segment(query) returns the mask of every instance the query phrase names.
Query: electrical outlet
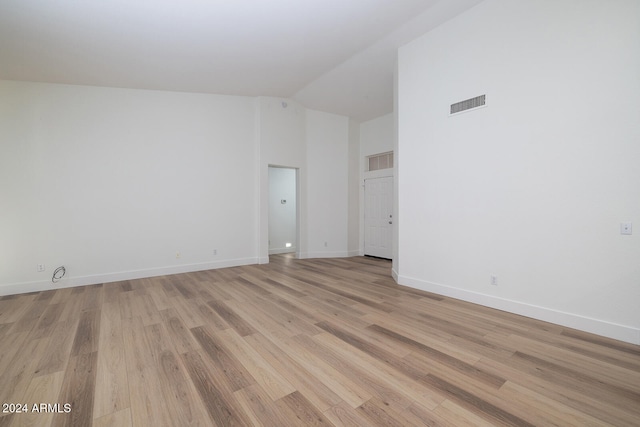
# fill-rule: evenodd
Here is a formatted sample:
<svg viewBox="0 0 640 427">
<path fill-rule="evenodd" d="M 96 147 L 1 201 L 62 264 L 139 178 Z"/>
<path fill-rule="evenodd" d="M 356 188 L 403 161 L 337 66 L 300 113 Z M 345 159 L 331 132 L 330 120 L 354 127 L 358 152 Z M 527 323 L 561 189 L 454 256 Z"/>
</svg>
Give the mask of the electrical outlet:
<svg viewBox="0 0 640 427">
<path fill-rule="evenodd" d="M 45 270 L 46 269 L 44 264 L 37 264 L 37 272 L 44 272 Z"/>
<path fill-rule="evenodd" d="M 328 242 L 325 241 L 324 243 L 324 247 L 328 247 Z"/>
<path fill-rule="evenodd" d="M 632 223 L 630 222 L 622 222 L 624 223 L 620 223 L 620 234 L 625 235 L 632 235 Z"/>
<path fill-rule="evenodd" d="M 496 275 L 491 275 L 490 277 L 490 281 L 491 285 L 496 286 L 498 285 L 498 280 Z"/>
<path fill-rule="evenodd" d="M 176 259 L 180 259 L 181 258 L 181 254 L 180 252 L 176 252 Z"/>
<path fill-rule="evenodd" d="M 213 255 L 216 256 L 218 253 L 217 249 L 214 249 L 213 251 Z"/>
</svg>

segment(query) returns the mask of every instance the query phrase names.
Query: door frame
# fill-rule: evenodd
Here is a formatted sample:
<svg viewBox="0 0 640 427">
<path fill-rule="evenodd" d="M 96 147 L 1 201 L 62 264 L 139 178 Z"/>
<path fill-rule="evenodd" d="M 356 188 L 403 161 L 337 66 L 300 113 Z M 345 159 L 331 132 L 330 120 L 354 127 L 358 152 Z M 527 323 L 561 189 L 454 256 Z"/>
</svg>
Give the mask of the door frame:
<svg viewBox="0 0 640 427">
<path fill-rule="evenodd" d="M 364 192 L 365 186 L 365 180 L 375 178 L 382 178 L 389 177 L 393 178 L 394 182 L 393 188 L 394 194 L 392 204 L 393 202 L 393 209 L 394 217 L 396 214 L 396 208 L 395 204 L 397 199 L 395 193 L 397 189 L 395 173 L 394 174 L 395 168 L 391 168 L 387 169 L 382 169 L 374 171 L 363 171 L 360 183 L 360 202 L 359 209 L 360 213 L 359 218 L 359 252 L 361 256 L 364 256 L 365 240 L 365 196 Z M 394 218 L 393 231 L 395 233 L 397 229 L 396 224 L 397 218 Z M 392 252 L 392 258 L 394 255 L 393 250 Z"/>
<path fill-rule="evenodd" d="M 269 257 L 269 241 L 270 237 L 269 232 L 269 214 L 270 204 L 269 189 L 270 185 L 269 174 L 268 172 L 270 168 L 289 169 L 295 171 L 296 201 L 295 212 L 296 212 L 295 251 L 290 253 L 295 253 L 295 258 L 300 258 L 301 247 L 300 240 L 300 192 L 300 168 L 291 166 L 268 164 L 267 167 L 267 199 L 266 197 L 267 204 L 266 208 L 267 218 L 266 224 L 267 238 L 267 257 Z"/>
<path fill-rule="evenodd" d="M 362 248 L 363 255 L 378 257 L 391 260 L 393 257 L 393 244 L 394 226 L 392 225 L 388 228 L 390 235 L 388 243 L 388 257 L 374 254 L 367 254 L 366 245 L 366 238 L 367 234 L 366 221 L 367 204 L 366 183 L 369 180 L 390 178 L 391 182 L 391 196 L 389 203 L 390 221 L 395 225 L 395 218 L 393 217 L 394 211 L 394 199 L 393 195 L 395 191 L 394 184 L 395 179 L 393 175 L 388 173 L 383 176 L 369 176 L 363 179 L 363 212 L 362 221 L 363 225 Z"/>
</svg>

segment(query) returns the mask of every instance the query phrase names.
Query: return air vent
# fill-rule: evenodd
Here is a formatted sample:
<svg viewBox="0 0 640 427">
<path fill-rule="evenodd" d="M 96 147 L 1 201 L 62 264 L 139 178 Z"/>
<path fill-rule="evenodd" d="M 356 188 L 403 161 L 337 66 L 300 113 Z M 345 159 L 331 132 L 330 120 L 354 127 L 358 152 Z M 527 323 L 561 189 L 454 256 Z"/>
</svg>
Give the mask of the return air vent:
<svg viewBox="0 0 640 427">
<path fill-rule="evenodd" d="M 393 168 L 393 152 L 388 152 L 386 153 L 378 154 L 367 157 L 368 163 L 368 171 L 372 171 L 384 169 Z"/>
<path fill-rule="evenodd" d="M 482 107 L 486 105 L 486 95 L 482 95 L 474 98 L 469 99 L 455 103 L 450 105 L 450 115 Z"/>
</svg>

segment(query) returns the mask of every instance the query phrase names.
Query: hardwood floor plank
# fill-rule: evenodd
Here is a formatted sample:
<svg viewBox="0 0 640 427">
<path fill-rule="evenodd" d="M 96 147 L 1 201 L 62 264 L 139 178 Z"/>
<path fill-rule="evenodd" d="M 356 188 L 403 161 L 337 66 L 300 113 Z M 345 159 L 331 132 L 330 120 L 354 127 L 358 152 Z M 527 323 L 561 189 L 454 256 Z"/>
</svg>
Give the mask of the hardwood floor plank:
<svg viewBox="0 0 640 427">
<path fill-rule="evenodd" d="M 213 300 L 208 302 L 208 305 L 212 308 L 233 328 L 242 336 L 246 336 L 257 331 L 252 327 L 232 310 L 222 301 Z"/>
<path fill-rule="evenodd" d="M 411 397 L 420 405 L 429 410 L 433 410 L 444 400 L 443 396 L 426 387 L 419 382 L 405 375 L 391 367 L 382 361 L 348 345 L 343 341 L 328 333 L 314 336 L 314 340 L 323 343 L 335 352 L 342 354 L 345 359 L 353 359 L 358 366 L 369 372 L 375 373 L 376 377 L 398 390 Z"/>
<path fill-rule="evenodd" d="M 425 379 L 429 384 L 447 394 L 449 399 L 470 410 L 479 416 L 484 418 L 491 422 L 506 426 L 520 426 L 533 427 L 534 425 L 494 405 L 487 402 L 481 398 L 470 393 L 461 388 L 454 385 L 433 374 L 428 374 Z"/>
<path fill-rule="evenodd" d="M 385 330 L 391 333 L 395 333 L 405 338 L 389 336 L 396 346 L 404 347 L 413 352 L 423 343 L 429 343 L 428 347 L 443 355 L 443 357 L 448 356 L 468 364 L 472 364 L 478 361 L 481 356 L 470 351 L 469 348 L 458 348 L 450 344 L 452 336 L 442 332 L 434 332 L 428 329 L 422 329 L 419 324 L 402 319 L 396 318 L 391 319 L 378 316 L 365 315 L 364 318 L 372 323 L 366 328 L 379 335 L 385 335 Z"/>
<path fill-rule="evenodd" d="M 174 276 L 173 284 L 176 290 L 186 299 L 191 299 L 196 297 L 197 293 L 193 289 L 191 284 L 187 277 L 179 276 Z"/>
<path fill-rule="evenodd" d="M 335 426 L 354 427 L 372 427 L 380 424 L 375 424 L 364 416 L 360 410 L 352 408 L 344 402 L 340 402 L 340 403 L 328 409 L 323 412 L 326 418 Z"/>
<path fill-rule="evenodd" d="M 181 354 L 184 353 L 197 350 L 201 348 L 191 333 L 191 332 L 185 325 L 175 309 L 171 308 L 160 312 L 161 317 L 175 347 L 177 352 Z"/>
<path fill-rule="evenodd" d="M 26 294 L 14 296 L 13 298 L 3 299 L 0 303 L 0 324 L 9 323 L 14 323 L 18 321 L 29 311 L 31 303 L 37 298 L 37 294 Z"/>
<path fill-rule="evenodd" d="M 287 254 L 270 257 L 270 264 L 243 266 L 0 297 L 0 402 L 36 401 L 52 404 L 72 403 L 72 413 L 0 414 L 0 425 L 167 427 L 178 425 L 228 425 L 443 426 L 551 425 L 640 426 L 640 347 L 533 319 L 398 285 L 391 279 L 391 262 L 367 257 L 299 260 Z"/>
<path fill-rule="evenodd" d="M 376 346 L 352 333 L 351 333 L 328 322 L 320 322 L 317 325 L 346 343 L 360 350 L 410 378 L 417 379 L 421 379 L 424 373 L 401 358 Z"/>
<path fill-rule="evenodd" d="M 71 351 L 71 356 L 76 356 L 80 354 L 97 352 L 98 348 L 99 327 L 101 315 L 99 309 L 92 309 L 82 312 L 80 317 Z"/>
<path fill-rule="evenodd" d="M 53 304 L 48 303 L 48 305 L 40 317 L 39 320 L 35 326 L 32 336 L 35 338 L 41 338 L 45 337 L 50 336 L 55 328 L 58 321 L 63 311 L 64 305 L 59 303 Z"/>
<path fill-rule="evenodd" d="M 419 352 L 424 355 L 430 360 L 449 367 L 463 374 L 468 378 L 472 378 L 492 386 L 498 388 L 504 384 L 505 379 L 498 376 L 483 371 L 465 362 L 426 345 L 397 333 L 377 325 L 372 325 L 367 328 L 385 335 L 401 343 L 407 344 L 414 348 Z"/>
<path fill-rule="evenodd" d="M 446 400 L 433 412 L 438 416 L 445 421 L 445 426 L 476 427 L 495 427 L 496 423 L 490 422 L 479 416 L 473 411 L 471 411 L 449 400 Z"/>
<path fill-rule="evenodd" d="M 624 411 L 629 411 L 635 414 L 640 420 L 640 405 L 636 405 L 640 400 L 640 393 L 635 392 L 626 388 L 596 380 L 589 375 L 578 370 L 564 367 L 522 352 L 516 352 L 511 360 L 517 360 L 517 366 L 528 366 L 528 372 L 546 379 L 552 382 L 558 382 L 566 384 L 572 388 L 579 389 L 584 394 L 600 400 L 604 399 L 609 404 L 619 408 Z"/>
<path fill-rule="evenodd" d="M 139 295 L 133 298 L 132 305 L 132 310 L 134 310 L 135 314 L 141 318 L 145 326 L 156 324 L 162 321 L 158 310 L 151 296 L 147 294 L 145 289 L 145 294 Z"/>
<path fill-rule="evenodd" d="M 93 427 L 131 427 L 132 423 L 130 410 L 131 409 L 128 408 L 94 419 L 93 423 Z"/>
<path fill-rule="evenodd" d="M 260 386 L 259 384 L 255 384 L 234 392 L 234 395 L 243 409 L 244 412 L 251 421 L 252 425 L 256 426 L 273 427 L 285 426 L 290 422 L 286 417 L 282 416 L 281 412 L 274 402 Z"/>
<path fill-rule="evenodd" d="M 229 329 L 218 334 L 226 349 L 237 357 L 240 362 L 262 388 L 269 396 L 274 401 L 297 390 L 292 385 L 240 336 L 233 329 Z"/>
<path fill-rule="evenodd" d="M 70 404 L 71 408 L 69 413 L 55 413 L 53 419 L 51 426 L 56 427 L 69 426 L 78 427 L 91 425 L 93 420 L 92 416 L 94 403 L 95 381 L 97 362 L 97 352 L 81 352 L 71 356 L 65 372 L 63 385 L 60 393 L 59 400 L 60 404 Z"/>
<path fill-rule="evenodd" d="M 361 387 L 349 377 L 345 375 L 325 361 L 320 357 L 295 340 L 291 339 L 284 342 L 288 349 L 287 353 L 302 366 L 308 371 L 315 375 L 321 382 L 333 391 L 347 403 L 354 408 L 360 405 L 372 397 L 371 392 Z"/>
<path fill-rule="evenodd" d="M 78 324 L 78 319 L 58 322 L 51 336 L 51 339 L 46 350 L 42 355 L 39 354 L 36 356 L 40 358 L 35 372 L 38 376 L 65 370 L 70 356 Z"/>
<path fill-rule="evenodd" d="M 9 331 L 13 325 L 12 323 L 3 323 L 5 324 L 0 324 L 0 339 L 1 339 L 6 336 L 9 332 Z"/>
<path fill-rule="evenodd" d="M 394 427 L 402 427 L 410 425 L 407 421 L 401 418 L 399 420 L 397 415 L 392 413 L 389 409 L 385 408 L 385 404 L 377 399 L 373 398 L 358 407 L 358 411 L 365 417 L 376 425 Z"/>
<path fill-rule="evenodd" d="M 262 312 L 284 328 L 291 331 L 292 336 L 300 334 L 313 335 L 323 332 L 320 328 L 316 327 L 313 323 L 308 322 L 304 317 L 295 314 L 287 310 L 282 306 L 277 304 L 266 298 L 258 297 L 254 299 L 255 304 Z"/>
<path fill-rule="evenodd" d="M 83 293 L 83 297 L 79 306 L 79 309 L 82 310 L 99 309 L 102 304 L 103 300 L 103 284 L 97 284 L 95 285 L 90 285 L 85 287 L 85 292 Z"/>
<path fill-rule="evenodd" d="M 268 278 L 263 280 L 272 288 L 274 288 L 278 291 L 283 292 L 297 298 L 303 297 L 307 295 L 306 293 L 295 289 L 292 287 L 288 286 L 280 281 Z"/>
<path fill-rule="evenodd" d="M 122 325 L 119 308 L 117 302 L 110 302 L 102 304 L 98 348 L 95 399 L 93 414 L 94 418 L 99 418 L 112 413 L 117 412 L 129 407 L 129 390 L 126 366 Z"/>
<path fill-rule="evenodd" d="M 501 388 L 500 393 L 501 399 L 511 407 L 515 408 L 520 413 L 527 413 L 527 418 L 537 425 L 564 425 L 587 426 L 611 426 L 612 424 L 606 423 L 599 419 L 593 417 L 561 403 L 557 402 L 527 388 L 509 381 Z"/>
<path fill-rule="evenodd" d="M 50 338 L 27 340 L 25 344 L 16 352 L 6 370 L 0 374 L 0 403 L 10 403 L 21 402 L 23 396 L 33 377 L 35 376 L 38 359 L 30 356 L 34 354 L 42 354 L 50 342 Z"/>
<path fill-rule="evenodd" d="M 199 315 L 205 320 L 205 325 L 212 326 L 216 330 L 222 330 L 229 329 L 230 325 L 214 310 L 206 303 L 203 302 L 198 304 Z"/>
<path fill-rule="evenodd" d="M 635 356 L 640 356 L 640 346 L 638 346 L 595 335 L 571 329 L 563 329 L 561 333 L 564 336 L 574 338 L 592 344 L 609 349 L 612 349 L 616 351 L 626 353 Z"/>
<path fill-rule="evenodd" d="M 233 300 L 226 302 L 229 307 L 233 309 L 235 313 L 243 319 L 255 332 L 253 333 L 260 333 L 270 339 L 283 340 L 291 336 L 292 333 L 290 329 L 284 328 L 260 310 L 255 310 L 253 305 L 251 303 L 234 301 Z M 246 337 L 253 334 L 247 334 Z"/>
<path fill-rule="evenodd" d="M 184 364 L 199 394 L 212 421 L 218 426 L 246 426 L 251 425 L 250 418 L 243 412 L 242 407 L 237 401 L 233 394 L 234 391 L 222 380 L 222 376 L 220 370 L 205 361 L 199 352 L 192 352 L 181 355 Z"/>
<path fill-rule="evenodd" d="M 134 313 L 135 311 L 133 307 L 133 302 L 136 296 L 132 290 L 127 292 L 122 292 L 119 296 L 119 305 L 122 319 L 130 319 L 134 317 Z"/>
<path fill-rule="evenodd" d="M 173 298 L 173 308 L 175 308 L 185 325 L 189 329 L 205 325 L 207 322 L 200 313 L 198 306 L 198 302 L 195 300 L 186 300 L 180 295 Z"/>
<path fill-rule="evenodd" d="M 147 293 L 151 298 L 156 309 L 156 310 L 160 311 L 170 309 L 174 307 L 170 298 L 169 298 L 161 285 L 161 280 L 157 278 L 153 278 L 152 285 L 147 288 Z"/>
<path fill-rule="evenodd" d="M 199 343 L 203 351 L 215 365 L 219 367 L 227 381 L 232 391 L 238 390 L 254 383 L 255 381 L 251 375 L 237 359 L 235 356 L 229 354 L 227 350 L 221 345 L 217 336 L 202 327 L 190 329 L 195 338 Z"/>
<path fill-rule="evenodd" d="M 553 379 L 549 381 L 525 370 L 521 370 L 515 367 L 507 360 L 494 360 L 487 358 L 478 362 L 477 366 L 488 371 L 498 372 L 508 378 L 511 382 L 525 387 L 530 390 L 576 410 L 582 413 L 616 426 L 633 426 L 638 423 L 629 421 L 638 419 L 627 412 L 606 404 L 597 399 L 582 393 L 580 389 L 570 388 L 563 384 L 555 383 Z"/>
<path fill-rule="evenodd" d="M 453 423 L 436 413 L 437 410 L 442 407 L 442 403 L 433 410 L 426 409 L 426 408 L 418 402 L 413 404 L 400 414 L 408 421 L 408 422 L 417 426 L 426 425 L 430 427 L 442 427 L 454 425 L 461 425 Z"/>
<path fill-rule="evenodd" d="M 398 383 L 394 381 L 389 381 L 385 375 L 375 371 L 368 371 L 363 369 L 359 359 L 352 355 L 348 357 L 343 357 L 343 353 L 335 351 L 330 347 L 322 344 L 313 338 L 301 335 L 292 338 L 298 343 L 303 346 L 319 358 L 347 377 L 360 387 L 379 399 L 386 405 L 402 411 L 409 407 L 413 402 L 413 398 L 401 388 L 397 387 Z"/>
<path fill-rule="evenodd" d="M 3 338 L 1 347 L 0 348 L 0 376 L 7 372 L 11 371 L 12 366 L 14 362 L 14 358 L 26 344 L 27 340 L 29 337 L 29 333 L 25 331 L 26 332 L 14 333 L 9 333 Z M 21 353 L 17 357 L 22 357 Z M 6 325 L 12 325 L 11 323 Z"/>
<path fill-rule="evenodd" d="M 34 377 L 31 381 L 21 401 L 30 406 L 31 412 L 23 414 L 13 420 L 11 426 L 48 426 L 52 424 L 54 412 L 33 412 L 33 404 L 48 403 L 54 404 L 60 402 L 58 398 L 64 381 L 64 372 L 55 372 L 55 373 Z"/>
<path fill-rule="evenodd" d="M 288 382 L 294 386 L 297 391 L 301 392 L 317 409 L 323 411 L 343 401 L 340 397 L 310 372 L 292 358 L 286 353 L 284 345 L 278 345 L 268 339 L 258 332 L 257 333 L 244 337 L 245 341 L 286 378 Z"/>
<path fill-rule="evenodd" d="M 29 305 L 28 309 L 25 311 L 17 321 L 13 323 L 13 327 L 11 328 L 11 332 L 16 333 L 22 332 L 29 331 L 37 324 L 39 319 L 48 306 L 48 302 L 39 300 L 36 297 Z"/>
<path fill-rule="evenodd" d="M 331 424 L 322 413 L 315 408 L 303 395 L 298 392 L 295 392 L 283 397 L 276 402 L 276 404 L 281 410 L 290 416 L 286 417 L 296 423 L 295 425 L 315 426 L 331 426 Z"/>
<path fill-rule="evenodd" d="M 590 354 L 584 354 L 580 352 L 567 351 L 564 347 L 559 347 L 540 342 L 527 337 L 513 336 L 508 337 L 509 342 L 514 343 L 519 348 L 519 352 L 527 354 L 550 363 L 560 369 L 564 368 L 572 371 L 576 366 L 580 366 L 581 372 L 587 372 L 591 381 L 600 381 L 606 384 L 614 385 L 635 393 L 640 393 L 640 369 L 636 371 L 620 365 L 616 362 L 610 363 L 603 363 L 601 358 L 597 357 L 593 358 Z"/>
<path fill-rule="evenodd" d="M 209 424 L 209 418 L 205 409 L 192 382 L 188 378 L 188 374 L 179 360 L 165 331 L 163 325 L 156 324 L 145 327 L 145 333 L 152 348 L 153 358 L 157 365 L 163 403 L 166 407 L 172 425 L 191 426 L 205 426 Z"/>
<path fill-rule="evenodd" d="M 157 363 L 153 358 L 151 350 L 148 345 L 142 321 L 138 316 L 131 318 L 122 318 L 124 344 L 127 373 L 132 424 L 133 427 L 141 427 L 149 425 L 160 426 L 171 426 L 169 413 L 161 394 L 161 384 L 158 371 L 159 367 Z"/>
</svg>

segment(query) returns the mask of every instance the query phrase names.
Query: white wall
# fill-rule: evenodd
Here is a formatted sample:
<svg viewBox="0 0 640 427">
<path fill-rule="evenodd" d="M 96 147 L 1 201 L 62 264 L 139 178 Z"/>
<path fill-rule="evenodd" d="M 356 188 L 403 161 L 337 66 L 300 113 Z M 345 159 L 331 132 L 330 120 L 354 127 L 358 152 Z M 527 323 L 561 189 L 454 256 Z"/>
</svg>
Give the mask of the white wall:
<svg viewBox="0 0 640 427">
<path fill-rule="evenodd" d="M 269 254 L 275 254 L 296 252 L 297 231 L 296 186 L 296 170 L 288 168 L 270 167 L 268 172 L 269 176 Z"/>
<path fill-rule="evenodd" d="M 53 269 L 61 264 L 67 268 L 67 277 L 58 286 L 65 286 L 257 262 L 256 236 L 256 178 L 255 110 L 252 98 L 0 81 L 0 260 L 0 294 L 52 288 L 50 280 Z M 47 265 L 44 273 L 35 272 L 38 262 Z"/>
<path fill-rule="evenodd" d="M 268 263 L 268 166 L 298 168 L 298 242 L 297 255 L 302 258 L 348 256 L 349 214 L 348 186 L 349 180 L 349 140 L 350 136 L 349 121 L 347 117 L 310 110 L 289 99 L 263 97 L 258 99 L 258 127 L 260 183 L 260 240 L 259 244 L 260 262 Z"/>
<path fill-rule="evenodd" d="M 399 282 L 421 288 L 640 344 L 640 262 L 640 143 L 640 54 L 640 3 L 636 1 L 582 0 L 513 2 L 506 0 L 488 0 L 399 50 L 399 216 Z M 450 103 L 487 93 L 488 107 L 448 118 Z M 632 220 L 637 227 L 633 236 L 620 236 L 619 223 Z M 498 287 L 489 284 L 492 273 L 498 276 Z"/>
<path fill-rule="evenodd" d="M 298 229 L 298 244 L 297 253 L 307 248 L 307 221 L 306 217 L 307 205 L 307 187 L 306 147 L 305 140 L 306 136 L 305 123 L 306 109 L 294 101 L 276 98 L 260 97 L 257 101 L 258 132 L 257 136 L 259 149 L 259 166 L 260 181 L 259 185 L 260 201 L 258 208 L 260 213 L 259 238 L 258 243 L 261 263 L 267 263 L 269 250 L 269 228 L 268 224 L 269 212 L 268 189 L 269 182 L 268 175 L 268 169 L 270 165 L 281 166 L 298 169 L 298 185 L 300 192 L 297 196 L 299 208 L 297 225 Z"/>
<path fill-rule="evenodd" d="M 325 257 L 340 257 L 348 255 L 348 175 L 349 121 L 347 117 L 311 110 L 306 110 L 306 135 L 308 179 L 307 186 L 307 228 L 308 246 L 301 256 L 306 258 Z"/>
<path fill-rule="evenodd" d="M 394 147 L 393 124 L 394 117 L 392 113 L 361 123 L 360 128 L 361 152 L 362 158 L 372 155 L 393 151 Z"/>
<path fill-rule="evenodd" d="M 348 171 L 349 140 L 355 138 L 346 117 L 306 110 L 303 106 L 288 100 L 18 82 L 0 81 L 0 269 L 0 295 L 53 288 L 49 278 L 56 266 L 65 265 L 68 276 L 54 287 L 62 287 L 269 261 L 268 165 L 298 168 L 298 251 L 304 256 L 347 256 L 349 228 Z M 46 272 L 36 273 L 36 264 L 46 264 Z M 308 205 L 314 210 L 307 216 Z"/>
<path fill-rule="evenodd" d="M 349 119 L 348 161 L 348 238 L 347 247 L 349 256 L 356 256 L 361 255 L 360 248 L 360 191 L 361 185 L 360 166 L 361 162 L 360 157 L 360 123 L 352 119 Z"/>
</svg>

